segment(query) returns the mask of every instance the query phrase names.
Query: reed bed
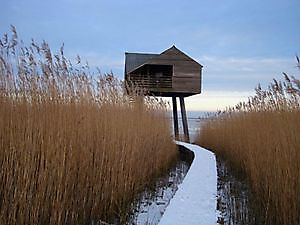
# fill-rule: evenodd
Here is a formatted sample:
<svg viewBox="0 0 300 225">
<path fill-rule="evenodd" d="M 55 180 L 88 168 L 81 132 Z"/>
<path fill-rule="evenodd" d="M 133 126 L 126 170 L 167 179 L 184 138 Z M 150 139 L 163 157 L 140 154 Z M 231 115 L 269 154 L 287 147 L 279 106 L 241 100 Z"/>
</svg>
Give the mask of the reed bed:
<svg viewBox="0 0 300 225">
<path fill-rule="evenodd" d="M 142 97 L 129 97 L 125 95 L 124 84 L 111 74 L 102 75 L 90 72 L 88 65 L 82 63 L 79 56 L 74 64 L 65 57 L 63 46 L 57 54 L 53 54 L 46 42 L 39 44 L 32 40 L 31 44 L 26 46 L 18 37 L 16 30 L 12 26 L 12 35 L 4 35 L 0 43 L 0 193 L 0 224 L 103 224 L 104 222 L 125 224 L 127 220 L 127 213 L 133 201 L 139 193 L 152 183 L 152 180 L 166 169 L 176 156 L 177 152 L 171 137 L 169 122 L 166 118 L 165 105 L 152 99 L 145 99 L 144 102 L 133 100 Z"/>
<path fill-rule="evenodd" d="M 241 103 L 233 108 L 229 108 L 224 112 L 220 112 L 213 117 L 209 118 L 203 127 L 201 127 L 201 132 L 198 137 L 197 143 L 207 148 L 212 150 L 229 161 L 238 172 L 243 176 L 247 176 L 249 180 L 251 188 L 254 194 L 255 209 L 258 219 L 262 224 L 283 225 L 281 224 L 290 225 L 300 224 L 300 131 L 300 81 L 294 77 L 290 77 L 284 73 L 285 80 L 281 81 L 274 80 L 265 91 L 259 85 L 256 89 L 256 95 L 250 98 L 248 102 Z M 300 66 L 298 57 L 298 66 Z"/>
</svg>

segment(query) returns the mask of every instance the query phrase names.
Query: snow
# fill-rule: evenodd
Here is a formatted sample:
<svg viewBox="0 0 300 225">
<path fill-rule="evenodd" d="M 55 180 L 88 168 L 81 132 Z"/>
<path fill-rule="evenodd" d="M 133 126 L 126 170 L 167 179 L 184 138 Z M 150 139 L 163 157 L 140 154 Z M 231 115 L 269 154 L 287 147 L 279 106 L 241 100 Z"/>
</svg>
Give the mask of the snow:
<svg viewBox="0 0 300 225">
<path fill-rule="evenodd" d="M 135 215 L 132 221 L 130 221 L 130 224 L 140 225 L 151 224 L 158 224 L 166 208 L 169 204 L 170 200 L 172 199 L 178 188 L 178 186 L 183 180 L 190 166 L 189 162 L 183 162 L 183 161 L 175 166 L 177 167 L 169 173 L 164 177 L 161 178 L 156 181 L 156 189 L 154 195 L 150 193 L 146 190 L 142 195 L 143 196 L 140 202 L 137 206 Z M 168 184 L 168 186 L 165 185 Z"/>
<path fill-rule="evenodd" d="M 181 185 L 179 185 L 178 189 L 171 201 L 159 223 L 159 225 L 197 225 L 210 225 L 217 224 L 217 217 L 219 213 L 216 209 L 217 201 L 217 172 L 215 155 L 211 152 L 199 146 L 182 142 L 176 142 L 177 144 L 185 147 L 194 152 L 195 157 L 189 170 Z"/>
</svg>

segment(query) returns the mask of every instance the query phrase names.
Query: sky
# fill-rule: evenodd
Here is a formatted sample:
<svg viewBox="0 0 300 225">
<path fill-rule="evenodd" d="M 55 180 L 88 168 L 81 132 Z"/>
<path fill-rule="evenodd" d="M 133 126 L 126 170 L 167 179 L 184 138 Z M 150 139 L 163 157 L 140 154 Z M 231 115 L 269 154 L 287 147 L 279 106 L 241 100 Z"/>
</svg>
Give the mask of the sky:
<svg viewBox="0 0 300 225">
<path fill-rule="evenodd" d="M 245 100 L 254 93 L 254 89 L 260 82 L 264 88 L 274 78 L 279 80 L 283 78 L 282 71 L 299 78 L 300 72 L 296 67 L 295 54 L 300 55 L 300 0 L 191 0 L 187 1 L 177 0 L 149 0 L 145 1 L 137 0 L 118 1 L 114 0 L 25 0 L 1 0 L 0 15 L 0 34 L 9 33 L 11 24 L 16 26 L 20 38 L 29 43 L 32 37 L 39 42 L 46 40 L 54 52 L 58 52 L 60 47 L 64 43 L 66 55 L 73 60 L 78 54 L 83 59 L 88 61 L 91 67 L 99 67 L 103 73 L 111 71 L 122 80 L 124 76 L 124 52 L 159 53 L 174 45 L 203 65 L 202 94 L 186 98 L 186 109 L 197 111 L 212 111 L 224 108 Z"/>
</svg>

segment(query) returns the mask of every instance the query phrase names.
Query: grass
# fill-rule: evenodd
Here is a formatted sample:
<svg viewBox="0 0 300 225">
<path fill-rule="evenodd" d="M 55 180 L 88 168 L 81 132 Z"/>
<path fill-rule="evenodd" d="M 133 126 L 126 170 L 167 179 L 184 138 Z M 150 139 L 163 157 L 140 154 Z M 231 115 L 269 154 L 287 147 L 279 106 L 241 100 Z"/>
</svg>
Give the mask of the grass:
<svg viewBox="0 0 300 225">
<path fill-rule="evenodd" d="M 123 83 L 110 74 L 103 75 L 91 73 L 88 65 L 82 64 L 79 56 L 74 64 L 65 57 L 63 46 L 58 54 L 53 54 L 46 42 L 39 44 L 33 41 L 27 47 L 19 40 L 16 30 L 12 26 L 12 36 L 4 35 L 0 43 L 0 187 L 0 224 L 83 224 L 100 223 L 100 221 L 126 223 L 129 206 L 139 193 L 152 183 L 153 179 L 169 167 L 177 153 L 175 145 L 172 141 L 169 122 L 166 118 L 166 111 L 164 105 L 152 99 L 145 99 L 143 104 L 124 94 Z"/>
<path fill-rule="evenodd" d="M 255 208 L 257 216 L 260 217 L 264 224 L 281 225 L 291 225 L 300 224 L 300 150 L 300 81 L 294 77 L 291 78 L 285 74 L 285 80 L 279 82 L 274 80 L 265 91 L 259 85 L 256 89 L 256 95 L 250 98 L 248 102 L 241 103 L 233 108 L 229 108 L 224 112 L 220 113 L 209 119 L 201 129 L 201 132 L 198 137 L 197 143 L 207 148 L 212 150 L 217 154 L 228 160 L 243 176 L 245 175 L 249 178 L 250 184 L 255 196 Z M 299 67 L 299 59 L 297 58 Z"/>
</svg>

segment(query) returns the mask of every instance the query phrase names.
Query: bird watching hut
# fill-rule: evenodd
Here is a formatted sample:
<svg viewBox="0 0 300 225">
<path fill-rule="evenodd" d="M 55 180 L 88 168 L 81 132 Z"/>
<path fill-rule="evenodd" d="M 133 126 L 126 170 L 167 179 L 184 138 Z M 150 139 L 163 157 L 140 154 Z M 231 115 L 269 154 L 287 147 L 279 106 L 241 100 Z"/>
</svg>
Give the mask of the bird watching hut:
<svg viewBox="0 0 300 225">
<path fill-rule="evenodd" d="M 179 135 L 178 119 L 177 110 L 177 103 L 176 98 L 178 97 L 180 101 L 180 106 L 182 118 L 185 141 L 189 142 L 189 136 L 187 118 L 184 99 L 186 97 L 201 93 L 202 65 L 184 53 L 174 46 L 173 46 L 159 54 L 139 53 L 125 53 L 125 81 L 127 87 L 137 86 L 143 89 L 145 94 L 161 97 L 172 97 L 174 128 L 175 137 L 178 141 Z"/>
</svg>

